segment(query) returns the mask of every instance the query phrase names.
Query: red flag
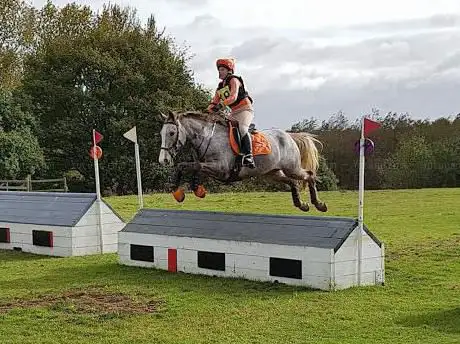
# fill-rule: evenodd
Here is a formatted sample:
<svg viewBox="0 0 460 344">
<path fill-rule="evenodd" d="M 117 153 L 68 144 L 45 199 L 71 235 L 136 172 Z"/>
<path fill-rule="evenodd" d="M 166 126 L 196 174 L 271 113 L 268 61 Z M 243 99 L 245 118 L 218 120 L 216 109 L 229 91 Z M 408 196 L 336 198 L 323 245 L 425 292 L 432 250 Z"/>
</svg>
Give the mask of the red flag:
<svg viewBox="0 0 460 344">
<path fill-rule="evenodd" d="M 103 139 L 103 135 L 98 132 L 95 130 L 93 130 L 93 144 L 96 145 Z"/>
<path fill-rule="evenodd" d="M 370 120 L 371 119 L 364 118 L 364 135 L 365 137 L 373 131 L 381 127 L 381 124 L 378 122 Z"/>
</svg>

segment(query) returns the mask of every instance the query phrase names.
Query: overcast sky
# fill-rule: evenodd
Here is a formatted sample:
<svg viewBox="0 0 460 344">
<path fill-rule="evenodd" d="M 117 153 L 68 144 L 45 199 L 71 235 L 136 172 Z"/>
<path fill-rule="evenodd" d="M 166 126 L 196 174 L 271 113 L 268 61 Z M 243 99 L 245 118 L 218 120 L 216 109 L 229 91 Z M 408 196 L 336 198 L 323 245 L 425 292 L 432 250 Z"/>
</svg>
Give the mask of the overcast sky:
<svg viewBox="0 0 460 344">
<path fill-rule="evenodd" d="M 214 89 L 218 81 L 214 63 L 217 57 L 232 56 L 237 60 L 236 74 L 242 75 L 253 98 L 256 115 L 255 122 L 259 128 L 277 127 L 285 129 L 304 118 L 315 117 L 322 120 L 339 111 L 343 111 L 351 120 L 377 109 L 384 113 L 389 111 L 408 112 L 414 118 L 434 118 L 460 114 L 460 0 L 373 0 L 320 0 L 247 1 L 241 0 L 111 0 L 111 2 L 136 8 L 141 19 L 145 20 L 150 14 L 154 14 L 160 26 L 177 39 L 177 43 L 187 45 L 194 56 L 191 65 L 197 82 Z M 101 8 L 104 1 L 81 0 L 76 2 L 90 5 L 95 9 Z M 44 0 L 33 0 L 33 5 L 41 7 Z M 71 1 L 55 0 L 55 4 L 62 5 Z"/>
</svg>

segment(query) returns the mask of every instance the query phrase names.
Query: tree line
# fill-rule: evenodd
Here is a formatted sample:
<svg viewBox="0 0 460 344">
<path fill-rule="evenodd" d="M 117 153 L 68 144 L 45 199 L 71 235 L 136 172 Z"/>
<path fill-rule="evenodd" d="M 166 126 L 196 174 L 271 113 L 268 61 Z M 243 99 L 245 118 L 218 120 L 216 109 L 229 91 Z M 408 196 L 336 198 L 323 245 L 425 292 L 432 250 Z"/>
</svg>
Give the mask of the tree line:
<svg viewBox="0 0 460 344">
<path fill-rule="evenodd" d="M 407 113 L 390 112 L 385 115 L 374 109 L 368 117 L 381 123 L 382 127 L 368 136 L 375 144 L 374 153 L 366 157 L 365 176 L 366 189 L 411 188 L 449 187 L 460 187 L 460 114 L 453 116 L 441 117 L 435 120 L 415 120 Z M 293 125 L 289 131 L 306 131 L 315 133 L 324 145 L 322 155 L 337 177 L 339 187 L 346 189 L 356 189 L 358 185 L 358 171 L 359 157 L 355 150 L 355 143 L 359 139 L 361 126 L 358 117 L 355 122 L 350 122 L 342 112 L 338 112 L 325 121 L 321 122 L 314 118 L 306 119 Z"/>
<path fill-rule="evenodd" d="M 140 23 L 135 10 L 114 5 L 106 5 L 97 13 L 87 6 L 72 4 L 59 8 L 49 1 L 41 8 L 36 8 L 21 0 L 3 0 L 0 5 L 0 179 L 20 179 L 31 173 L 35 179 L 67 177 L 70 191 L 94 191 L 94 175 L 93 164 L 88 152 L 91 145 L 91 132 L 94 127 L 105 136 L 102 142 L 103 156 L 100 167 L 103 194 L 126 194 L 136 190 L 133 148 L 131 143 L 121 136 L 136 124 L 138 130 L 144 191 L 165 191 L 171 171 L 158 165 L 161 123 L 157 114 L 170 110 L 205 110 L 212 94 L 210 90 L 195 82 L 193 72 L 188 66 L 190 56 L 188 50 L 177 45 L 174 39 L 157 26 L 154 15 L 144 24 Z M 366 164 L 366 188 L 458 186 L 460 116 L 432 121 L 413 121 L 409 116 L 392 113 L 382 116 L 376 112 L 372 116 L 384 124 L 374 138 L 377 148 Z M 319 189 L 327 190 L 340 188 L 355 189 L 357 185 L 357 157 L 353 150 L 354 143 L 359 137 L 359 129 L 356 123 L 350 123 L 341 112 L 320 123 L 315 118 L 306 119 L 293 125 L 290 131 L 308 131 L 316 134 L 324 145 L 321 158 Z M 214 190 L 278 190 L 284 187 L 254 180 L 230 186 L 219 185 L 208 180 L 208 187 Z"/>
</svg>

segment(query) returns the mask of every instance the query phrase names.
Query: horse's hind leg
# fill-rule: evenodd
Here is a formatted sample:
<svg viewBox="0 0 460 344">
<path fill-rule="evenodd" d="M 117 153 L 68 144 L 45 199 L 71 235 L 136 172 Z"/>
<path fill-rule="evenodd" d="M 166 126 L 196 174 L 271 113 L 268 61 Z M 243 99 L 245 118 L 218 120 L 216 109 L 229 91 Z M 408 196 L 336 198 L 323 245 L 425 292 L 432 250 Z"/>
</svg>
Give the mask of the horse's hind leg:
<svg viewBox="0 0 460 344">
<path fill-rule="evenodd" d="M 313 177 L 308 180 L 308 184 L 311 201 L 319 211 L 324 212 L 328 211 L 327 210 L 327 206 L 325 202 L 320 201 L 317 194 L 318 194 L 316 187 L 316 181 L 314 177 L 312 176 Z"/>
<path fill-rule="evenodd" d="M 312 172 L 308 171 L 308 172 L 300 168 L 291 170 L 289 169 L 283 169 L 283 171 L 287 177 L 298 180 L 307 182 L 309 189 L 310 196 L 312 204 L 314 204 L 317 210 L 322 212 L 326 212 L 327 208 L 326 204 L 320 201 L 317 194 L 316 183 L 315 179 Z"/>
<path fill-rule="evenodd" d="M 272 180 L 282 182 L 290 186 L 293 203 L 296 207 L 305 212 L 309 210 L 309 206 L 308 203 L 302 202 L 300 196 L 299 188 L 295 181 L 287 177 L 286 176 L 281 170 L 276 170 L 266 175 Z"/>
</svg>

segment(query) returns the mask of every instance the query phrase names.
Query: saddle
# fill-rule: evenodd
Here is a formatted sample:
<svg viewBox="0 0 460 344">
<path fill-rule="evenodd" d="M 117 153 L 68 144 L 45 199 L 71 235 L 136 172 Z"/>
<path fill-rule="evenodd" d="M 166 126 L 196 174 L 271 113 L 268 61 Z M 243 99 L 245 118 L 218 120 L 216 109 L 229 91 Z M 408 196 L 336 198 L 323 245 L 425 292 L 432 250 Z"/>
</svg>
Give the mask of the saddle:
<svg viewBox="0 0 460 344">
<path fill-rule="evenodd" d="M 270 143 L 263 134 L 256 129 L 253 123 L 249 127 L 249 133 L 251 137 L 252 143 L 253 156 L 271 154 L 271 147 Z M 241 155 L 241 134 L 239 128 L 238 121 L 234 120 L 227 119 L 229 130 L 229 137 L 230 145 L 235 155 Z"/>
</svg>

